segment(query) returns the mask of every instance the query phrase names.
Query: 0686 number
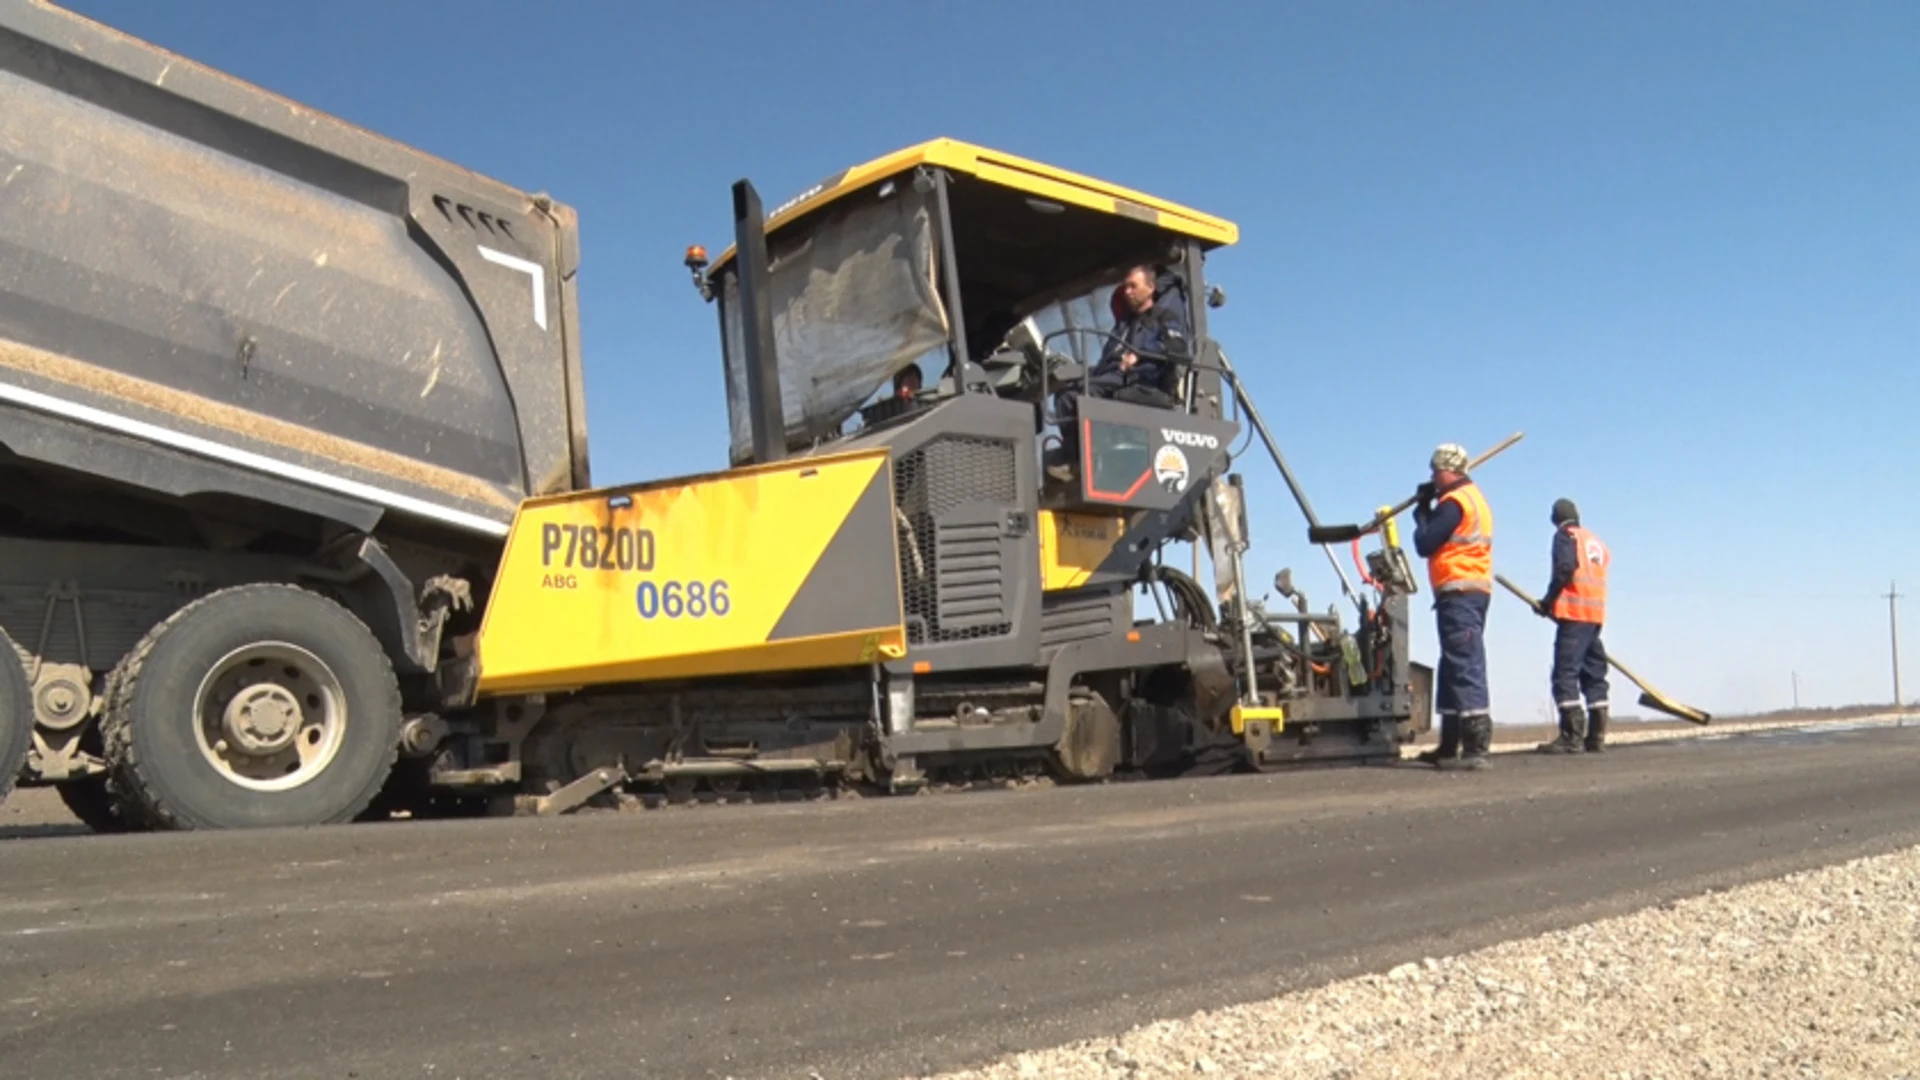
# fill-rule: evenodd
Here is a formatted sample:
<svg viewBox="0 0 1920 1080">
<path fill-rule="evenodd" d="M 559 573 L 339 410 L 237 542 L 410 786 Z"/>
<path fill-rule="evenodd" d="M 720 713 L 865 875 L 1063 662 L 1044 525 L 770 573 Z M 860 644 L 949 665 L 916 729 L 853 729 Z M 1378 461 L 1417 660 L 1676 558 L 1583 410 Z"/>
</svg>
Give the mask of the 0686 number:
<svg viewBox="0 0 1920 1080">
<path fill-rule="evenodd" d="M 636 589 L 636 604 L 639 616 L 643 619 L 662 617 L 669 619 L 723 617 L 730 611 L 730 599 L 726 580 L 716 580 L 709 583 L 696 580 L 687 582 L 671 581 L 659 584 L 648 580 L 640 582 Z"/>
</svg>

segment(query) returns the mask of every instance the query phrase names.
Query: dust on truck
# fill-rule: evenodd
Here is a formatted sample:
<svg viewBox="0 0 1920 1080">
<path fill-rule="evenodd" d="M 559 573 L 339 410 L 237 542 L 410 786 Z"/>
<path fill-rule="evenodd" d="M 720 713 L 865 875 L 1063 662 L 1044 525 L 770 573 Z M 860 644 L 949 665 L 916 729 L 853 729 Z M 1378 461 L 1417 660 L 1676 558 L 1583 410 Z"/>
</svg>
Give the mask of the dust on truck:
<svg viewBox="0 0 1920 1080">
<path fill-rule="evenodd" d="M 0 1 L 0 626 L 0 787 L 53 785 L 76 815 L 98 829 L 336 823 L 376 809 L 377 794 L 422 806 L 429 796 L 406 750 L 434 745 L 442 703 L 462 697 L 460 657 L 478 623 L 505 538 L 521 501 L 589 486 L 576 301 L 577 230 L 573 211 L 352 126 L 38 0 Z"/>
</svg>

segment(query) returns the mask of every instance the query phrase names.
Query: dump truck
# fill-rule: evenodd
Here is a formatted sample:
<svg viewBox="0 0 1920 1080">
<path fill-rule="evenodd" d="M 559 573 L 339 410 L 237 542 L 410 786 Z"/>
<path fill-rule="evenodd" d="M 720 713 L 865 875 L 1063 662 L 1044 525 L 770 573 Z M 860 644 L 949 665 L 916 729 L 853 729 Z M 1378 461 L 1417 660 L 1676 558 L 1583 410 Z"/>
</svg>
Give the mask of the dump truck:
<svg viewBox="0 0 1920 1080">
<path fill-rule="evenodd" d="M 0 776 L 58 792 L 96 830 L 320 824 L 383 816 L 567 811 L 586 805 L 707 803 L 1041 782 L 1074 783 L 1393 758 L 1429 724 L 1430 671 L 1408 658 L 1407 605 L 1417 586 L 1389 521 L 1345 591 L 1358 621 L 1312 607 L 1282 570 L 1280 611 L 1255 599 L 1242 558 L 1251 546 L 1236 444 L 1257 434 L 1311 522 L 1312 510 L 1206 320 L 1225 295 L 1205 277 L 1207 253 L 1238 241 L 1233 223 L 1114 184 L 982 147 L 939 138 L 842 171 L 766 213 L 750 181 L 732 189 L 733 246 L 711 261 L 698 245 L 686 257 L 698 298 L 715 306 L 727 398 L 728 467 L 708 474 L 596 485 L 588 470 L 575 286 L 579 238 L 573 211 L 368 133 L 38 1 L 0 5 L 0 186 L 16 211 L 0 220 L 0 496 L 5 507 L 0 627 Z M 1115 285 L 1138 269 L 1184 331 L 1167 335 L 1160 383 L 1114 399 L 1086 392 L 1125 312 Z"/>
<path fill-rule="evenodd" d="M 0 445 L 0 624 L 21 662 L 0 665 L 0 794 L 15 779 L 56 786 L 76 815 L 100 828 L 118 824 L 114 801 L 181 825 L 320 822 L 354 817 L 387 782 L 411 716 L 431 713 L 449 644 L 470 629 L 520 502 L 589 485 L 576 292 L 578 233 L 574 211 L 382 138 L 43 2 L 0 2 Z M 282 684 L 254 678 L 272 667 Z"/>
</svg>

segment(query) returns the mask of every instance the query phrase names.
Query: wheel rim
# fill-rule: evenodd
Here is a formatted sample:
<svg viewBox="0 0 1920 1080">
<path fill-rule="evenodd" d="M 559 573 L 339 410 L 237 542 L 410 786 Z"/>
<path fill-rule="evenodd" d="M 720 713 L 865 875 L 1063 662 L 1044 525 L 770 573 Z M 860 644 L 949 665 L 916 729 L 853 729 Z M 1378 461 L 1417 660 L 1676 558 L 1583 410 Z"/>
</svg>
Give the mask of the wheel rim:
<svg viewBox="0 0 1920 1080">
<path fill-rule="evenodd" d="M 200 684 L 195 700 L 195 737 L 203 757 L 228 781 L 254 791 L 273 792 L 296 788 L 322 775 L 341 750 L 347 721 L 346 693 L 339 679 L 323 660 L 299 646 L 277 641 L 256 643 L 233 651 L 214 664 Z"/>
</svg>

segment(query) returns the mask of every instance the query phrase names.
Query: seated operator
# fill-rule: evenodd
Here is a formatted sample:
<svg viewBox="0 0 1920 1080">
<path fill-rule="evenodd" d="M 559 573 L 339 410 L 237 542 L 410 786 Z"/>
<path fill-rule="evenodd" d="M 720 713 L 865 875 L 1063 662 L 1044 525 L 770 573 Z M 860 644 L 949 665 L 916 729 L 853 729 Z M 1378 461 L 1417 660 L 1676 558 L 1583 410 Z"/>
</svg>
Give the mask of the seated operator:
<svg viewBox="0 0 1920 1080">
<path fill-rule="evenodd" d="M 1062 442 L 1047 466 L 1048 475 L 1062 481 L 1070 480 L 1079 455 L 1078 394 L 1169 409 L 1175 405 L 1177 361 L 1186 359 L 1189 352 L 1187 318 L 1177 291 L 1157 292 L 1154 268 L 1143 264 L 1130 267 L 1116 294 L 1116 324 L 1098 362 L 1090 369 L 1082 391 L 1062 391 L 1057 398 L 1056 410 Z"/>
<path fill-rule="evenodd" d="M 863 428 L 884 422 L 905 414 L 913 408 L 915 395 L 921 390 L 923 379 L 922 371 L 917 363 L 910 363 L 892 376 L 891 395 L 877 398 L 871 404 L 861 407 L 856 414 L 860 421 L 859 426 L 849 431 L 843 426 L 840 435 L 856 433 Z"/>
<path fill-rule="evenodd" d="M 910 401 L 922 387 L 923 377 L 922 372 L 917 363 L 911 363 L 896 373 L 892 381 L 895 400 Z"/>
</svg>

